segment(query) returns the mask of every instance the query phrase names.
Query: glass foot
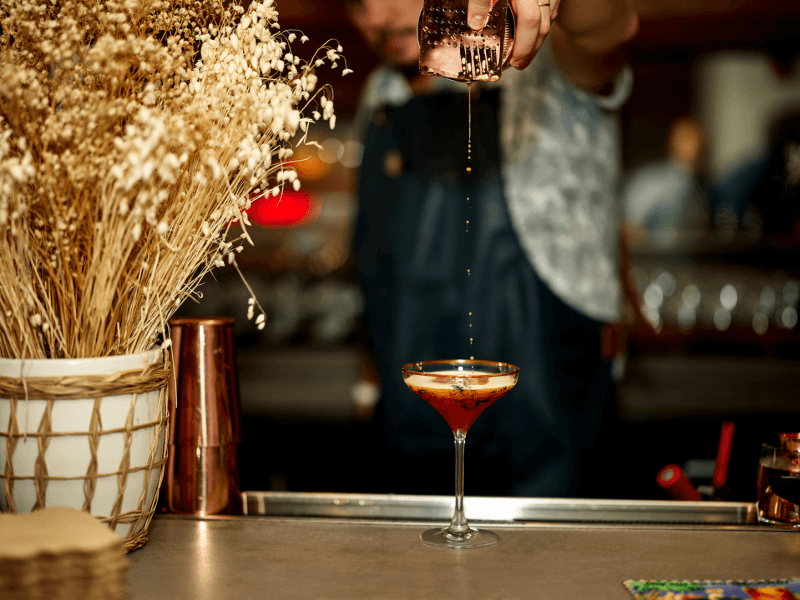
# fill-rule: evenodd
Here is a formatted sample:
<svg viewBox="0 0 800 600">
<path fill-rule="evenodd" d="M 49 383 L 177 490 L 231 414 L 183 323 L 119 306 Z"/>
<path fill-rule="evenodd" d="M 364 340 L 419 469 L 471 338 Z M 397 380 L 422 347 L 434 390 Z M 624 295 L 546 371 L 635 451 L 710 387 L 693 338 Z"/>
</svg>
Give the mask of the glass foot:
<svg viewBox="0 0 800 600">
<path fill-rule="evenodd" d="M 420 538 L 423 543 L 433 546 L 455 548 L 477 548 L 495 544 L 498 540 L 498 536 L 491 531 L 470 529 L 466 532 L 462 534 L 451 534 L 446 527 L 442 529 L 434 529 L 428 530 L 420 534 Z"/>
<path fill-rule="evenodd" d="M 759 514 L 758 517 L 758 522 L 761 524 L 773 525 L 777 525 L 787 527 L 800 528 L 800 523 L 796 522 L 783 521 L 766 517 Z"/>
</svg>

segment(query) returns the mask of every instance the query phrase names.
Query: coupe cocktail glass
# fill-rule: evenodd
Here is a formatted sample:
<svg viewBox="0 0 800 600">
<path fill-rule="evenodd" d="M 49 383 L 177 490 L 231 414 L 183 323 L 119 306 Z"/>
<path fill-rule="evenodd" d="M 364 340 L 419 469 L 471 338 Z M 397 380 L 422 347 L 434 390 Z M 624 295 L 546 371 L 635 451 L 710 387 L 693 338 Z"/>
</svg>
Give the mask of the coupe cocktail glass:
<svg viewBox="0 0 800 600">
<path fill-rule="evenodd" d="M 420 535 L 423 542 L 430 545 L 457 548 L 475 548 L 495 544 L 499 536 L 490 531 L 473 529 L 468 524 L 464 509 L 464 445 L 468 429 L 480 414 L 493 403 L 513 388 L 518 380 L 519 368 L 508 363 L 474 360 L 440 360 L 406 364 L 402 368 L 403 378 L 408 387 L 437 410 L 451 428 L 455 439 L 456 464 L 455 511 L 451 524 L 447 528 L 427 530 Z"/>
</svg>

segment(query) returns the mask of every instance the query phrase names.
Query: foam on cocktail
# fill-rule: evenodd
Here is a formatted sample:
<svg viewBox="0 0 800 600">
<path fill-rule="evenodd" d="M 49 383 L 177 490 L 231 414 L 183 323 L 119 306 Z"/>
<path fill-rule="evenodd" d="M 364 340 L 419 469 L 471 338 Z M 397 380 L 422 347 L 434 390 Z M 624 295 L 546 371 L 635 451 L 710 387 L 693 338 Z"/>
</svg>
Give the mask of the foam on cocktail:
<svg viewBox="0 0 800 600">
<path fill-rule="evenodd" d="M 485 390 L 508 387 L 514 385 L 516 378 L 514 374 L 487 375 L 465 369 L 466 370 L 445 370 L 420 374 L 407 374 L 406 383 L 411 386 L 432 389 L 450 389 L 457 388 L 462 389 Z"/>
</svg>

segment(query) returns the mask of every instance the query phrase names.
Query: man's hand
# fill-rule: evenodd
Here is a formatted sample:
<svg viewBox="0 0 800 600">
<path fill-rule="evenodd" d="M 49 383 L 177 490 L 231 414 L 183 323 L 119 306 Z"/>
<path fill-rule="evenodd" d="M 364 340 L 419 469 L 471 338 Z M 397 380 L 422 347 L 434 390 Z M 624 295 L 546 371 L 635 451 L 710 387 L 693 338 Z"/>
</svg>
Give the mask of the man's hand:
<svg viewBox="0 0 800 600">
<path fill-rule="evenodd" d="M 515 41 L 509 61 L 510 65 L 518 69 L 523 69 L 529 65 L 543 44 L 550 29 L 551 22 L 557 17 L 560 0 L 516 0 L 511 3 L 515 13 Z M 488 20 L 489 13 L 494 3 L 494 0 L 470 0 L 468 4 L 468 23 L 473 30 L 479 30 L 483 28 Z"/>
<path fill-rule="evenodd" d="M 561 71 L 566 76 L 578 87 L 586 90 L 604 93 L 610 83 L 623 67 L 627 59 L 626 44 L 637 34 L 639 22 L 633 0 L 567 0 L 557 22 L 550 32 L 550 44 L 555 63 Z"/>
</svg>

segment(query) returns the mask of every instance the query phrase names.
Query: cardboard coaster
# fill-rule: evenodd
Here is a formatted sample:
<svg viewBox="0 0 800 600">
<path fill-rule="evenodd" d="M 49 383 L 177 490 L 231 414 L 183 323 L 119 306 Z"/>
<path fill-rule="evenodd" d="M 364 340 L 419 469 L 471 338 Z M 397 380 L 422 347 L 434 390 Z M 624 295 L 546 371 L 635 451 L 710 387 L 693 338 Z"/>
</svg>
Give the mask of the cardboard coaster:
<svg viewBox="0 0 800 600">
<path fill-rule="evenodd" d="M 127 597 L 128 564 L 125 554 L 123 539 L 89 513 L 66 507 L 53 507 L 22 514 L 0 514 L 0 597 L 4 600 L 30 600 L 34 599 L 61 600 L 87 599 L 98 600 L 121 600 Z"/>
</svg>

